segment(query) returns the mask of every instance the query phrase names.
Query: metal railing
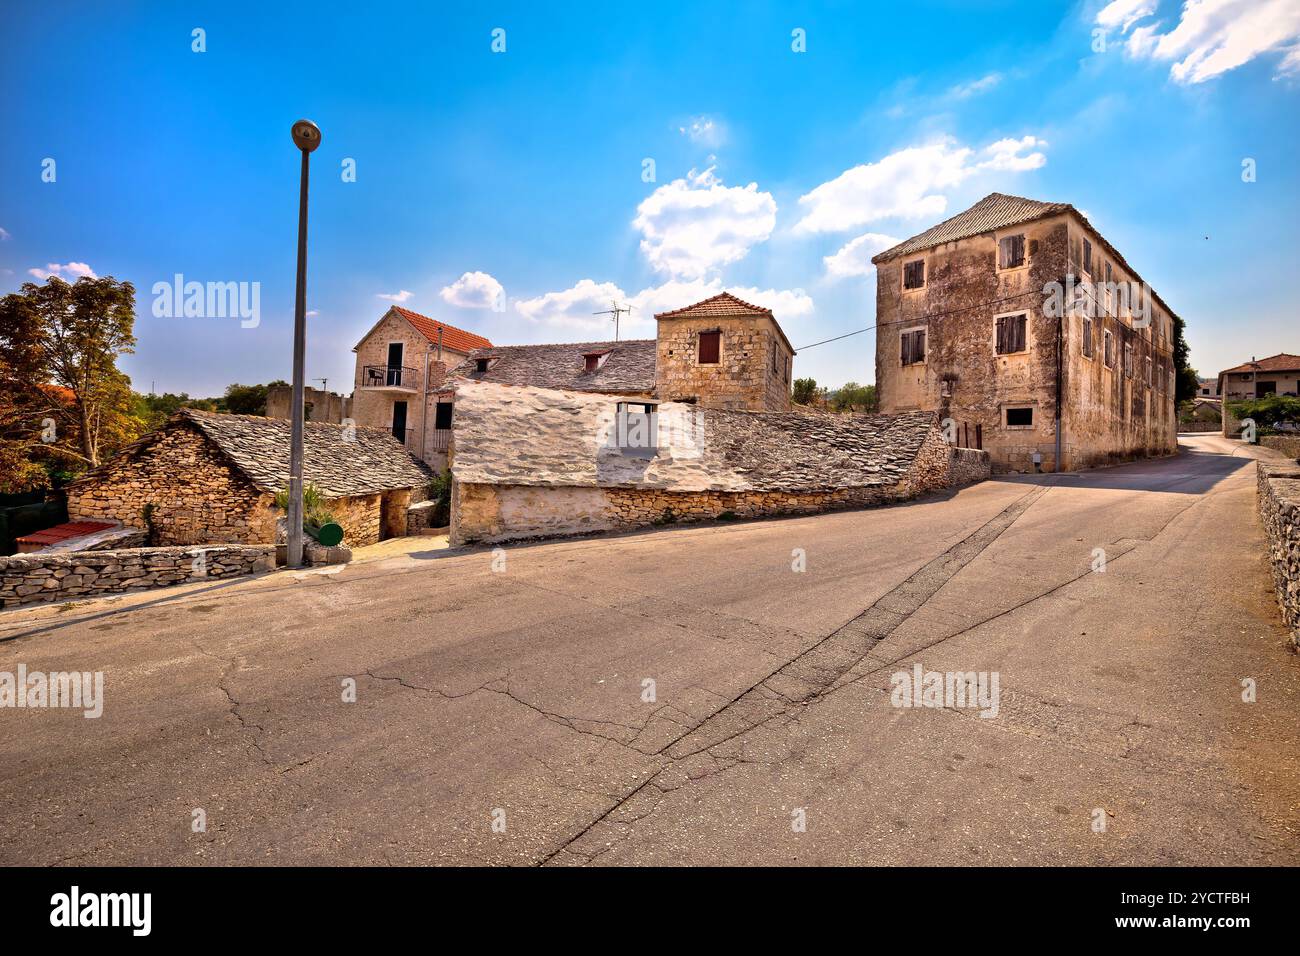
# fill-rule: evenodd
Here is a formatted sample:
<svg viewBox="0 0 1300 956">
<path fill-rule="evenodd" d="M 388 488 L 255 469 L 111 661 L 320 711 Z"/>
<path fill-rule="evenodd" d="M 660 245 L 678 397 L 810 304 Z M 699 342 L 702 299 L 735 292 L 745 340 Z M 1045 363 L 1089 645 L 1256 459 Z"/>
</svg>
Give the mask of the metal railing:
<svg viewBox="0 0 1300 956">
<path fill-rule="evenodd" d="M 443 452 L 448 451 L 452 432 L 450 429 L 432 429 L 428 434 L 428 451 Z"/>
<path fill-rule="evenodd" d="M 361 387 L 366 388 L 396 388 L 414 390 L 418 388 L 419 382 L 419 372 L 416 368 L 373 365 L 367 365 L 362 367 L 362 378 Z"/>
</svg>

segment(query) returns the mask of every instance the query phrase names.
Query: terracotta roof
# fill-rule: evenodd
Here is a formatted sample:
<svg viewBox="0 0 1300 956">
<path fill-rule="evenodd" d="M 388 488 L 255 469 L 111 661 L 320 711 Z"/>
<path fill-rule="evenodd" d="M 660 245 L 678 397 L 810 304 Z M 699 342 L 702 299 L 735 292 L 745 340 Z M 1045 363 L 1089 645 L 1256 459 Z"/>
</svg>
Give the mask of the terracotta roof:
<svg viewBox="0 0 1300 956">
<path fill-rule="evenodd" d="M 1220 374 L 1235 373 L 1246 373 L 1256 371 L 1271 372 L 1300 370 L 1300 356 L 1287 353 L 1278 353 L 1278 354 L 1251 362 L 1244 363 L 1235 367 L 1223 370 Z M 1217 380 L 1205 380 L 1212 383 Z"/>
<path fill-rule="evenodd" d="M 457 479 L 468 482 L 577 487 L 643 487 L 682 491 L 817 490 L 894 484 L 906 476 L 925 439 L 937 427 L 935 412 L 915 412 L 896 415 L 845 416 L 803 412 L 770 413 L 716 410 L 677 402 L 658 403 L 660 451 L 650 460 L 623 455 L 616 445 L 616 402 L 596 395 L 527 387 L 508 387 L 486 383 L 464 383 L 457 395 L 456 451 L 452 468 Z M 530 438 L 526 451 L 507 451 L 526 427 Z"/>
<path fill-rule="evenodd" d="M 353 425 L 351 436 L 344 425 L 307 421 L 304 433 L 304 478 L 328 497 L 341 497 L 423 486 L 431 478 L 432 472 L 385 429 Z M 115 458 L 75 480 L 74 486 L 92 480 L 119 460 L 130 457 L 147 446 L 166 429 L 177 427 L 195 427 L 213 443 L 239 472 L 260 490 L 275 493 L 287 486 L 291 421 L 254 416 L 212 413 L 182 408 L 162 427 L 122 450 Z"/>
<path fill-rule="evenodd" d="M 1067 211 L 1074 208 L 1066 203 L 1051 203 L 999 193 L 992 193 L 966 210 L 874 256 L 871 262 L 876 263 L 904 254 L 917 251 Z"/>
<path fill-rule="evenodd" d="M 774 313 L 769 309 L 746 302 L 728 292 L 724 292 L 686 307 L 654 314 L 656 319 L 667 318 L 748 315 L 760 315 L 772 317 Z"/>
<path fill-rule="evenodd" d="M 61 524 L 17 538 L 15 542 L 19 545 L 36 545 L 45 546 L 95 533 L 115 526 L 114 522 L 96 521 L 75 521 Z"/>
<path fill-rule="evenodd" d="M 399 306 L 394 305 L 382 316 L 354 348 L 354 352 L 369 337 L 388 314 L 395 313 L 407 321 L 422 335 L 432 343 L 437 344 L 440 329 L 442 332 L 444 348 L 456 352 L 467 353 L 477 348 L 491 346 L 491 341 L 484 337 Z"/>
<path fill-rule="evenodd" d="M 655 387 L 656 341 L 651 339 L 560 344 L 505 346 L 477 349 L 449 373 L 475 381 L 579 391 L 627 394 L 651 393 Z M 585 371 L 584 355 L 609 352 L 598 369 L 592 372 Z M 491 359 L 487 372 L 476 372 L 477 359 Z"/>
</svg>

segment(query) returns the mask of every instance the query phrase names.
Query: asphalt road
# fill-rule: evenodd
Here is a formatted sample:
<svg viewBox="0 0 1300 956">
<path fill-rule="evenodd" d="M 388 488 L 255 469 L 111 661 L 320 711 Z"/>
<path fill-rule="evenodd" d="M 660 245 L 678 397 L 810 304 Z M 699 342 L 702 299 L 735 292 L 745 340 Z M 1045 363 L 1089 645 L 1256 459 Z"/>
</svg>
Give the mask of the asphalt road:
<svg viewBox="0 0 1300 956">
<path fill-rule="evenodd" d="M 1263 864 L 1300 863 L 1300 659 L 1287 652 L 1269 582 L 1249 448 L 1208 435 L 1187 439 L 1180 457 L 1069 476 L 990 481 L 949 495 L 884 509 L 512 547 L 503 551 L 431 552 L 319 573 L 295 573 L 0 615 L 0 671 L 104 671 L 105 711 L 98 720 L 70 710 L 0 709 L 0 864 Z M 998 708 L 894 707 L 892 674 L 921 670 L 998 674 Z"/>
</svg>

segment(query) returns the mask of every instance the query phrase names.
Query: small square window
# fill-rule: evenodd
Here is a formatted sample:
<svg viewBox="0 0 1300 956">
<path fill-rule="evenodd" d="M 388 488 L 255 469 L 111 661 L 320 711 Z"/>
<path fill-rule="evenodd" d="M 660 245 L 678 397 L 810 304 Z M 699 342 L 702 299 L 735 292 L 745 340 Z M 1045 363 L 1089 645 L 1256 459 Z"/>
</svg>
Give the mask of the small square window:
<svg viewBox="0 0 1300 956">
<path fill-rule="evenodd" d="M 478 358 L 476 361 L 476 373 L 483 373 L 487 371 L 489 367 L 490 359 L 486 358 Z"/>
<path fill-rule="evenodd" d="M 720 344 L 721 332 L 717 331 L 699 332 L 698 364 L 718 364 L 720 360 Z"/>
<path fill-rule="evenodd" d="M 1033 407 L 1005 408 L 1005 423 L 1007 427 L 1014 428 L 1027 428 L 1033 426 Z"/>
<path fill-rule="evenodd" d="M 1025 238 L 1023 234 L 1002 237 L 999 242 L 999 268 L 1004 269 L 1016 268 L 1024 264 L 1025 258 Z"/>
<path fill-rule="evenodd" d="M 904 264 L 903 277 L 903 289 L 918 289 L 923 287 L 925 283 L 925 260 L 917 260 Z"/>
<path fill-rule="evenodd" d="M 996 320 L 996 354 L 1008 354 L 1026 351 L 1027 347 L 1026 336 L 1027 314 L 1022 313 L 1014 315 L 998 316 Z"/>
<path fill-rule="evenodd" d="M 925 362 L 926 334 L 925 329 L 902 331 L 900 338 L 900 364 L 904 366 Z"/>
</svg>

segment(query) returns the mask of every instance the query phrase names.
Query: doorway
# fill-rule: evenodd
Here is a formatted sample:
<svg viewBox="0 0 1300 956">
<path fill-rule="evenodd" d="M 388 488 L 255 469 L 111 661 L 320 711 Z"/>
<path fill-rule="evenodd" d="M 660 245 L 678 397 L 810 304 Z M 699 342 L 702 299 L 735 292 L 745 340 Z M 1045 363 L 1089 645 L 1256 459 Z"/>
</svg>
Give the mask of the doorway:
<svg viewBox="0 0 1300 956">
<path fill-rule="evenodd" d="M 405 445 L 407 438 L 407 424 L 408 402 L 403 400 L 393 402 L 392 433 L 397 440 Z"/>
</svg>

